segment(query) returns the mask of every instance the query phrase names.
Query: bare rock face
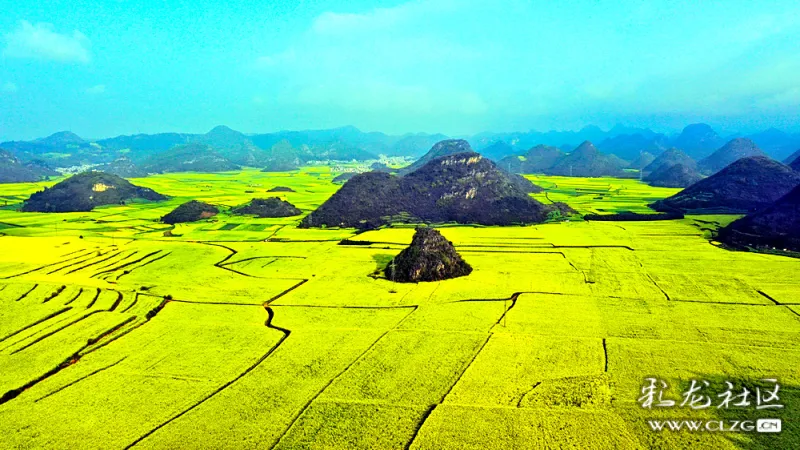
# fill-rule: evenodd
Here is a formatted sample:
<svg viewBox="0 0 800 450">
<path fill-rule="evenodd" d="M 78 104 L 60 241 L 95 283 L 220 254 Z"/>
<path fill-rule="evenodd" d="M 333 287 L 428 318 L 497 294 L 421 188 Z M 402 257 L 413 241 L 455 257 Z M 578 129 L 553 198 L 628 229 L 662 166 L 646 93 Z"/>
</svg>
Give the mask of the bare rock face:
<svg viewBox="0 0 800 450">
<path fill-rule="evenodd" d="M 466 140 L 458 139 L 451 139 L 438 142 L 423 156 L 408 167 L 402 168 L 397 172 L 401 175 L 405 175 L 413 172 L 421 168 L 434 159 L 465 152 L 474 152 L 470 145 Z"/>
<path fill-rule="evenodd" d="M 418 227 L 414 236 L 411 245 L 395 257 L 386 267 L 385 274 L 390 281 L 403 282 L 438 281 L 469 275 L 472 271 L 472 267 L 462 259 L 455 249 L 452 243 L 443 237 L 440 232 L 432 228 Z"/>
<path fill-rule="evenodd" d="M 370 228 L 395 222 L 476 223 L 486 225 L 505 225 L 539 223 L 546 221 L 550 212 L 557 210 L 561 213 L 575 212 L 563 204 L 544 205 L 527 194 L 536 189 L 528 179 L 498 169 L 494 163 L 474 152 L 464 152 L 436 158 L 413 172 L 401 177 L 379 172 L 369 172 L 356 175 L 315 211 L 302 220 L 300 227 L 327 226 Z"/>
</svg>

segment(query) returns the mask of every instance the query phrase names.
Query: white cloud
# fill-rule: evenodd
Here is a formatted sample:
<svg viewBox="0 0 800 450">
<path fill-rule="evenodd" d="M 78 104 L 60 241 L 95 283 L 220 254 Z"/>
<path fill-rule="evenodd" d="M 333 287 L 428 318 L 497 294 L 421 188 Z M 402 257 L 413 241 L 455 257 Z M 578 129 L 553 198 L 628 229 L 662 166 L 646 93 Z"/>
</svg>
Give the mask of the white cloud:
<svg viewBox="0 0 800 450">
<path fill-rule="evenodd" d="M 23 19 L 15 30 L 5 34 L 5 44 L 4 55 L 8 57 L 51 60 L 61 62 L 70 62 L 87 63 L 91 60 L 90 45 L 89 39 L 77 29 L 70 34 L 62 34 L 54 31 L 52 25 L 44 23 L 31 24 Z"/>
<path fill-rule="evenodd" d="M 422 17 L 441 14 L 455 10 L 458 6 L 453 0 L 418 0 L 401 4 L 397 6 L 388 8 L 376 8 L 364 13 L 344 13 L 326 12 L 318 16 L 312 24 L 312 31 L 321 34 L 348 34 L 381 31 L 417 21 Z"/>
<path fill-rule="evenodd" d="M 16 84 L 12 82 L 5 82 L 2 87 L 2 91 L 8 93 L 13 93 L 18 91 L 18 88 Z"/>
<path fill-rule="evenodd" d="M 396 81 L 401 84 L 414 84 L 421 77 L 445 79 L 449 77 L 448 73 L 463 73 L 466 66 L 486 63 L 487 55 L 497 56 L 498 50 L 483 42 L 472 45 L 462 42 L 460 36 L 441 32 L 441 22 L 447 22 L 457 8 L 453 0 L 422 0 L 408 2 L 392 8 L 376 8 L 363 13 L 347 13 L 325 12 L 315 18 L 307 32 L 287 48 L 258 57 L 253 62 L 253 67 L 276 74 L 284 74 L 296 84 L 315 83 L 321 79 L 337 78 L 343 80 L 363 79 L 373 81 Z M 453 80 L 447 79 L 448 88 Z"/>
<path fill-rule="evenodd" d="M 89 88 L 87 88 L 85 92 L 88 94 L 92 95 L 96 95 L 103 94 L 106 90 L 106 86 L 102 84 L 98 84 Z"/>
</svg>

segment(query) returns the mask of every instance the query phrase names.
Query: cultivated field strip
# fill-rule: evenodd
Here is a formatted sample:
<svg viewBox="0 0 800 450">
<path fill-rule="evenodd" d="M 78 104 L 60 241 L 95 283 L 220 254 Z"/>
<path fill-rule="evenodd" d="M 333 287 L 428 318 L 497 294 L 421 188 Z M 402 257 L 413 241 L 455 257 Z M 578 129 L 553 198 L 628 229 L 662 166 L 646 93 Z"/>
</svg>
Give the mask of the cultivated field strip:
<svg viewBox="0 0 800 450">
<path fill-rule="evenodd" d="M 158 218 L 183 201 L 194 198 L 235 206 L 277 184 L 295 188 L 284 196 L 307 212 L 324 201 L 337 187 L 329 183 L 329 168 L 324 173 L 268 175 L 246 170 L 247 183 L 194 174 L 147 177 L 141 183 L 174 197 L 163 205 L 112 205 L 86 214 L 40 215 L 0 211 L 0 221 L 19 226 L 2 229 L 7 252 L 0 254 L 0 312 L 0 431 L 8 447 L 70 448 L 78 441 L 87 447 L 180 448 L 522 448 L 551 447 L 610 448 L 766 447 L 763 441 L 699 434 L 652 435 L 644 421 L 652 416 L 636 404 L 643 378 L 658 375 L 677 388 L 691 378 L 744 380 L 778 376 L 785 391 L 784 432 L 770 443 L 781 448 L 796 448 L 800 350 L 799 261 L 787 257 L 726 251 L 711 243 L 709 231 L 732 218 L 719 217 L 643 223 L 568 222 L 522 227 L 440 227 L 474 270 L 470 276 L 436 283 L 405 284 L 388 281 L 381 271 L 411 240 L 413 226 L 391 227 L 359 233 L 353 230 L 295 228 L 298 218 L 273 220 L 226 216 L 176 227 L 157 225 Z M 669 190 L 651 189 L 632 180 L 556 178 L 546 195 L 553 201 L 567 200 L 583 212 L 647 211 L 646 204 Z M 728 417 L 717 411 L 696 414 L 713 420 Z"/>
</svg>

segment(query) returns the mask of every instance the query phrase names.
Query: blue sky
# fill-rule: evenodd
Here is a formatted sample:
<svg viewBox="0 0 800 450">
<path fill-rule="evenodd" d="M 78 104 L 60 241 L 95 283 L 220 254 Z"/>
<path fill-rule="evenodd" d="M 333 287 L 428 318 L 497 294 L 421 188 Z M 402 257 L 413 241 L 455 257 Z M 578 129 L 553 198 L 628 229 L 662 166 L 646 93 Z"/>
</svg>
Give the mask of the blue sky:
<svg viewBox="0 0 800 450">
<path fill-rule="evenodd" d="M 800 131 L 800 1 L 562 1 L 556 2 L 443 0 L 397 1 L 169 1 L 64 1 L 0 0 L 0 140 L 34 138 L 68 128 L 87 138 L 160 131 L 203 132 L 220 123 L 247 132 L 330 127 L 351 124 L 363 129 L 397 133 L 423 131 L 460 135 L 482 131 L 576 129 L 591 123 L 607 128 L 617 123 L 672 132 L 691 122 L 704 121 L 724 131 L 752 131 L 773 126 L 789 131 Z"/>
</svg>

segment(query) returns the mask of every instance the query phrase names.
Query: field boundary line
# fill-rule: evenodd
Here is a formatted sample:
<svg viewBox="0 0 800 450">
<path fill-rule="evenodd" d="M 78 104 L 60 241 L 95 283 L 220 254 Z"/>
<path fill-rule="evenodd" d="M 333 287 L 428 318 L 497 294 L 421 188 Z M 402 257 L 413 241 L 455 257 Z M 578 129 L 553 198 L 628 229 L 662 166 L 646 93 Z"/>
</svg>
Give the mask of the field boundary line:
<svg viewBox="0 0 800 450">
<path fill-rule="evenodd" d="M 119 270 L 123 268 L 140 262 L 154 255 L 162 252 L 163 250 L 160 249 L 153 252 L 149 253 L 142 257 L 138 259 L 115 267 L 112 264 L 112 267 L 108 269 L 100 271 L 92 275 L 91 278 L 94 278 L 102 274 L 114 272 Z"/>
<path fill-rule="evenodd" d="M 115 277 L 115 281 L 119 281 L 120 278 L 131 273 L 135 270 L 140 269 L 148 265 L 156 262 L 169 256 L 173 252 L 167 252 L 154 258 L 144 262 L 143 264 L 139 265 L 133 267 L 128 270 L 123 271 Z"/>
<path fill-rule="evenodd" d="M 88 254 L 84 254 L 82 255 L 78 255 L 74 257 L 58 261 L 31 269 L 27 271 L 12 275 L 1 277 L 4 279 L 8 279 L 17 277 L 21 276 L 51 267 L 53 266 L 62 264 L 76 259 L 81 258 L 88 256 Z"/>
<path fill-rule="evenodd" d="M 287 329 L 273 325 L 272 322 L 275 315 L 269 305 L 262 306 L 266 311 L 268 316 L 264 325 L 269 329 L 274 329 L 284 334 L 272 347 L 253 364 L 244 371 L 231 380 L 219 387 L 196 403 L 167 420 L 140 437 L 125 447 L 126 450 L 133 447 L 162 428 L 168 425 L 175 420 L 190 412 L 235 383 L 255 369 L 282 345 L 285 340 L 290 336 L 291 331 Z"/>
<path fill-rule="evenodd" d="M 528 394 L 529 394 L 539 386 L 542 384 L 542 381 L 536 381 L 531 388 L 524 392 L 520 398 L 517 403 L 517 408 L 522 408 L 521 404 L 524 400 Z"/>
<path fill-rule="evenodd" d="M 0 405 L 8 402 L 16 398 L 26 390 L 32 387 L 42 381 L 56 374 L 65 368 L 80 361 L 82 357 L 81 352 L 106 336 L 116 331 L 121 326 L 136 317 L 132 317 L 120 324 L 108 330 L 104 331 L 95 338 L 90 338 L 86 344 L 53 368 L 36 378 L 18 388 L 12 389 L 4 393 L 0 398 Z M 94 311 L 71 323 L 70 325 L 87 317 L 93 314 L 107 311 Z M 61 327 L 57 332 L 65 327 Z M 27 346 L 34 345 L 32 343 Z M 42 337 L 37 342 L 43 339 Z"/>
<path fill-rule="evenodd" d="M 279 299 L 298 288 L 310 280 L 308 279 L 302 279 L 302 280 L 280 293 L 274 296 L 268 300 L 263 304 L 267 305 L 271 305 L 271 303 Z"/>
<path fill-rule="evenodd" d="M 102 250 L 98 250 L 99 255 L 91 254 L 82 255 L 87 258 L 78 261 L 72 262 L 68 264 L 58 267 L 46 273 L 48 275 L 50 275 L 73 266 L 88 262 L 100 257 L 107 255 L 109 253 L 113 253 L 115 250 L 109 250 L 103 253 Z"/>
<path fill-rule="evenodd" d="M 72 307 L 65 307 L 48 315 L 16 331 L 9 334 L 4 337 L 0 338 L 0 343 L 24 331 L 42 323 L 48 320 L 72 309 Z"/>
<path fill-rule="evenodd" d="M 18 302 L 24 299 L 38 287 L 40 285 L 37 283 L 35 284 L 34 284 L 32 288 L 31 288 L 20 296 L 14 301 Z"/>
<path fill-rule="evenodd" d="M 117 250 L 116 252 L 112 252 L 111 256 L 106 257 L 94 262 L 72 269 L 64 274 L 68 275 L 70 274 L 86 268 L 115 258 L 120 256 L 124 254 L 124 251 Z"/>
<path fill-rule="evenodd" d="M 303 414 L 318 398 L 322 393 L 359 361 L 369 352 L 378 345 L 379 342 L 393 330 L 397 328 L 401 323 L 418 309 L 418 306 L 414 306 L 414 309 L 401 319 L 393 326 L 385 331 L 341 371 L 330 380 L 313 396 L 309 399 L 295 416 L 284 431 L 269 448 L 274 449 L 289 432 Z"/>
<path fill-rule="evenodd" d="M 444 403 L 455 387 L 469 369 L 490 340 L 493 334 L 490 330 L 487 336 L 468 363 L 467 363 L 462 371 L 438 403 L 434 404 L 430 409 L 427 414 L 423 415 L 420 421 L 417 425 L 413 435 L 405 447 L 406 449 L 410 449 L 427 420 L 427 419 L 434 410 Z M 503 317 L 508 310 L 512 308 L 510 307 L 505 310 Z"/>
<path fill-rule="evenodd" d="M 82 288 L 81 286 L 78 291 L 75 295 L 75 296 L 71 298 L 71 299 L 64 303 L 64 305 L 68 305 L 76 300 L 83 294 L 84 290 L 83 286 Z"/>
</svg>

